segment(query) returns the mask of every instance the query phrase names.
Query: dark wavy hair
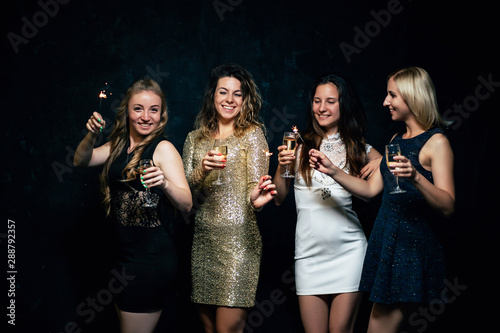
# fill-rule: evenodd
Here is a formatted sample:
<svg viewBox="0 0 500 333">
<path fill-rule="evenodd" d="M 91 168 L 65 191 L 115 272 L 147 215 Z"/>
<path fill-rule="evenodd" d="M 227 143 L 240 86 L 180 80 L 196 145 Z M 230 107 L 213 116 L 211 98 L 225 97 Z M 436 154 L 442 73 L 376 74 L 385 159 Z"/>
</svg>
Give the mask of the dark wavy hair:
<svg viewBox="0 0 500 333">
<path fill-rule="evenodd" d="M 234 133 L 236 137 L 240 137 L 247 131 L 255 127 L 265 128 L 259 118 L 259 113 L 261 108 L 262 102 L 259 90 L 253 79 L 252 74 L 242 67 L 236 64 L 228 63 L 216 67 L 212 69 L 210 79 L 205 89 L 201 109 L 196 118 L 195 123 L 195 128 L 200 130 L 200 136 L 196 139 L 210 138 L 214 137 L 218 130 L 218 116 L 214 102 L 214 97 L 219 79 L 227 77 L 231 77 L 240 81 L 243 98 L 243 104 L 240 112 L 236 117 L 234 127 Z"/>
<path fill-rule="evenodd" d="M 145 91 L 151 91 L 160 97 L 161 101 L 161 115 L 159 125 L 135 147 L 133 156 L 122 172 L 126 182 L 134 180 L 137 176 L 137 172 L 135 168 L 138 164 L 141 156 L 146 147 L 155 139 L 163 134 L 168 118 L 168 114 L 165 95 L 157 82 L 151 79 L 142 79 L 137 81 L 128 89 L 117 110 L 116 118 L 114 127 L 109 137 L 110 145 L 110 155 L 104 165 L 100 178 L 101 191 L 103 196 L 103 204 L 107 214 L 110 215 L 110 203 L 111 199 L 108 178 L 109 168 L 123 150 L 129 141 L 129 121 L 128 110 L 129 102 L 133 95 Z"/>
<path fill-rule="evenodd" d="M 319 149 L 322 139 L 326 137 L 326 133 L 314 117 L 312 106 L 317 87 L 326 84 L 332 84 L 337 87 L 339 94 L 339 103 L 340 115 L 338 127 L 340 137 L 346 145 L 347 156 L 347 161 L 351 175 L 357 175 L 366 163 L 367 158 L 364 135 L 366 128 L 366 117 L 361 103 L 353 86 L 349 81 L 339 74 L 330 74 L 317 79 L 311 90 L 310 99 L 311 106 L 308 112 L 307 124 L 307 129 L 303 135 L 304 142 L 298 168 L 307 185 L 311 187 L 311 168 L 309 164 L 309 152 L 311 148 Z"/>
</svg>

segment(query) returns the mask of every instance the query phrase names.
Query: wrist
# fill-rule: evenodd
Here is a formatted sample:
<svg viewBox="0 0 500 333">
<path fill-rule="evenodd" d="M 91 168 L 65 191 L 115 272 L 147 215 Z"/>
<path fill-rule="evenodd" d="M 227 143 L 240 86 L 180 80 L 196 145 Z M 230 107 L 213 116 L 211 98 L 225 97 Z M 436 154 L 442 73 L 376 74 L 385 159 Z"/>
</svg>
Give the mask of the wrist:
<svg viewBox="0 0 500 333">
<path fill-rule="evenodd" d="M 337 175 L 339 169 L 335 166 L 332 165 L 328 170 L 328 175 L 333 178 Z"/>
<path fill-rule="evenodd" d="M 168 189 L 170 186 L 169 182 L 164 176 L 164 181 L 160 187 L 166 194 L 168 190 Z"/>
<path fill-rule="evenodd" d="M 420 180 L 421 175 L 418 171 L 414 170 L 414 172 L 410 178 L 409 178 L 411 183 L 416 184 L 420 182 Z"/>
</svg>

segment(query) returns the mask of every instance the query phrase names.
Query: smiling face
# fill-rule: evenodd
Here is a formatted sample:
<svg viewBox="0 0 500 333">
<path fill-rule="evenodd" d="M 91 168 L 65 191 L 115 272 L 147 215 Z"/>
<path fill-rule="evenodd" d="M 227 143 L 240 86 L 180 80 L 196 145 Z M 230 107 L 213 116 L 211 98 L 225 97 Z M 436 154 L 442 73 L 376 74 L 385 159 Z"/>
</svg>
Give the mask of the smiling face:
<svg viewBox="0 0 500 333">
<path fill-rule="evenodd" d="M 318 123 L 325 131 L 327 135 L 335 134 L 338 129 L 338 123 L 340 118 L 339 95 L 337 87 L 334 84 L 328 83 L 319 85 L 316 89 L 312 103 L 312 110 L 315 118 Z"/>
<path fill-rule="evenodd" d="M 389 108 L 391 115 L 392 120 L 397 121 L 405 121 L 411 115 L 411 111 L 401 94 L 397 86 L 392 77 L 388 80 L 387 89 L 387 95 L 383 103 L 383 105 Z"/>
<path fill-rule="evenodd" d="M 219 121 L 224 124 L 234 124 L 237 115 L 240 113 L 243 101 L 243 94 L 241 88 L 241 82 L 235 78 L 231 77 L 223 77 L 218 80 L 217 86 L 214 95 L 214 103 L 218 116 Z"/>
<path fill-rule="evenodd" d="M 160 97 L 152 91 L 141 91 L 141 92 L 134 94 L 130 99 L 128 106 L 129 128 L 130 135 L 143 137 L 149 135 L 152 131 L 158 127 L 161 119 L 161 108 L 162 102 Z"/>
</svg>

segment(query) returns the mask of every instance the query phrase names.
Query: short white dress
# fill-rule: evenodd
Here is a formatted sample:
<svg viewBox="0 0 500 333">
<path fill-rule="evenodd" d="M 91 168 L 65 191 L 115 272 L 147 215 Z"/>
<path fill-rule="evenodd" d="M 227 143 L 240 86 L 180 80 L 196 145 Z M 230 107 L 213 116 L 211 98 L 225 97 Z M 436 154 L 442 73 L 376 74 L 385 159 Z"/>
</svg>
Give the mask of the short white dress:
<svg viewBox="0 0 500 333">
<path fill-rule="evenodd" d="M 330 177 L 313 169 L 312 185 L 309 189 L 296 169 L 294 189 L 297 213 L 297 221 L 295 243 L 295 261 L 296 291 L 297 295 L 318 295 L 354 292 L 358 291 L 364 258 L 367 246 L 366 237 L 356 214 L 352 209 L 352 201 L 351 194 Z M 338 134 L 324 138 L 319 149 L 338 167 L 348 173 L 349 167 L 346 161 L 346 147 Z M 371 150 L 371 145 L 366 145 L 367 154 Z"/>
</svg>

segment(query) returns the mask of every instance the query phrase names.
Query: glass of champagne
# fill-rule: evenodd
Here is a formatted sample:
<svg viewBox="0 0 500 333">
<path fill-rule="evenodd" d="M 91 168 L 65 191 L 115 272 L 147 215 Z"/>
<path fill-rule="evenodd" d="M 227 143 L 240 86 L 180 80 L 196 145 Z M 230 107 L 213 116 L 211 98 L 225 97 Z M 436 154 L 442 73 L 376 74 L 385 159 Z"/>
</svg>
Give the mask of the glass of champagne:
<svg viewBox="0 0 500 333">
<path fill-rule="evenodd" d="M 399 163 L 393 158 L 396 156 L 400 156 L 401 152 L 399 144 L 390 144 L 385 146 L 386 158 L 387 165 L 390 170 L 394 164 Z M 396 188 L 391 191 L 390 194 L 405 193 L 406 191 L 401 189 L 399 186 L 398 177 L 399 176 L 395 176 L 396 184 Z"/>
<path fill-rule="evenodd" d="M 283 151 L 285 152 L 292 153 L 292 157 L 295 153 L 296 144 L 296 140 L 297 134 L 294 132 L 285 132 L 283 138 L 283 145 L 285 145 L 288 147 Z M 285 173 L 284 173 L 279 176 L 286 178 L 294 178 L 294 175 L 289 172 L 289 166 L 287 163 Z"/>
<path fill-rule="evenodd" d="M 140 175 L 144 175 L 146 169 L 154 166 L 153 160 L 151 159 L 141 159 L 139 163 L 138 170 L 138 171 Z M 146 190 L 146 196 L 145 194 L 146 202 L 141 206 L 146 207 L 156 207 L 156 204 L 152 201 L 151 196 L 150 190 L 147 186 L 143 184 Z"/>
<path fill-rule="evenodd" d="M 222 154 L 222 158 L 227 161 L 227 146 L 223 145 L 220 139 L 215 139 L 213 149 L 218 152 Z M 214 185 L 221 185 L 225 184 L 222 180 L 220 176 L 220 169 L 218 169 L 217 172 L 217 179 L 213 182 L 211 183 Z"/>
</svg>

